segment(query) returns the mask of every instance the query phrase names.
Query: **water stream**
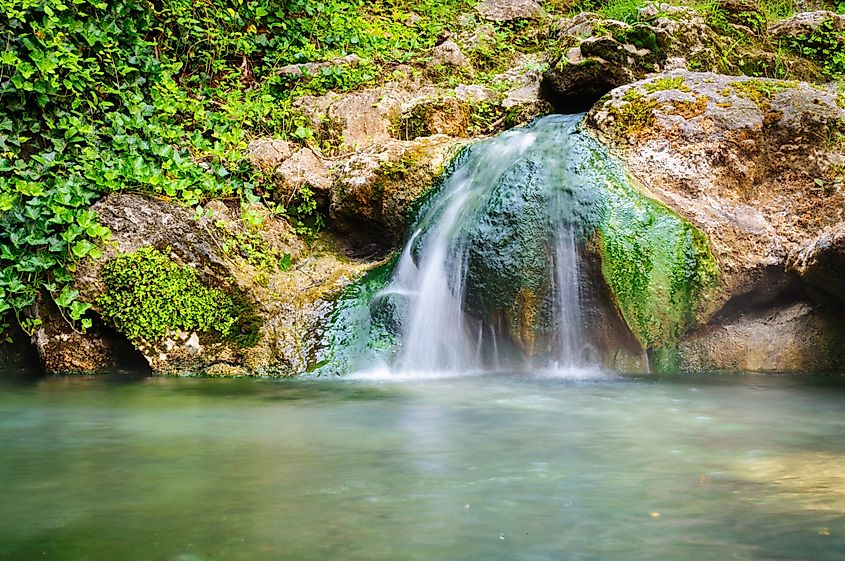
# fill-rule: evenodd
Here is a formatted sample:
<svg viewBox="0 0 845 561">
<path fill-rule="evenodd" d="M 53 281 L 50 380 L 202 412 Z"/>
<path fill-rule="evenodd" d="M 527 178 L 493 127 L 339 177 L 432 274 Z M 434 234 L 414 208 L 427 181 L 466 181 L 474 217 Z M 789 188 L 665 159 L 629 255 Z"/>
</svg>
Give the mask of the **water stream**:
<svg viewBox="0 0 845 561">
<path fill-rule="evenodd" d="M 580 301 L 579 248 L 585 224 L 577 224 L 572 200 L 577 179 L 566 166 L 572 136 L 581 116 L 556 116 L 545 118 L 531 127 L 509 131 L 468 151 L 431 201 L 424 207 L 398 261 L 391 281 L 374 299 L 390 299 L 403 303 L 399 352 L 392 365 L 396 371 L 439 371 L 460 372 L 509 368 L 577 368 L 591 365 Z M 542 314 L 551 334 L 542 342 L 534 342 L 532 319 L 509 317 L 507 306 L 478 293 L 492 291 L 513 282 L 518 299 L 527 294 L 536 301 L 524 304 L 528 314 Z M 490 253 L 499 251 L 504 254 L 536 251 L 528 271 L 517 271 L 524 263 L 519 261 L 497 268 L 490 265 Z M 535 275 L 529 292 L 519 275 Z M 523 337 L 521 348 L 514 344 L 514 332 Z M 528 230 L 519 223 L 525 219 Z"/>
</svg>

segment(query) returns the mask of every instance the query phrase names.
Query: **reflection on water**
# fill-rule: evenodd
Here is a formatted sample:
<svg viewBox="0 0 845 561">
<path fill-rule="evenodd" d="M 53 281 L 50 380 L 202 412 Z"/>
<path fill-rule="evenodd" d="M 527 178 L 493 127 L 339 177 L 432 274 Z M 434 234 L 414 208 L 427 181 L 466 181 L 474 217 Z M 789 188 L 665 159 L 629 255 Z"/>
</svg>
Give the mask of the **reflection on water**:
<svg viewBox="0 0 845 561">
<path fill-rule="evenodd" d="M 838 380 L 752 377 L 588 378 L 574 381 L 550 375 L 484 375 L 386 383 L 375 376 L 362 380 L 263 381 L 144 379 L 125 383 L 69 378 L 0 387 L 0 560 L 172 561 L 203 560 L 648 560 L 793 559 L 838 560 L 845 558 L 845 386 Z"/>
</svg>

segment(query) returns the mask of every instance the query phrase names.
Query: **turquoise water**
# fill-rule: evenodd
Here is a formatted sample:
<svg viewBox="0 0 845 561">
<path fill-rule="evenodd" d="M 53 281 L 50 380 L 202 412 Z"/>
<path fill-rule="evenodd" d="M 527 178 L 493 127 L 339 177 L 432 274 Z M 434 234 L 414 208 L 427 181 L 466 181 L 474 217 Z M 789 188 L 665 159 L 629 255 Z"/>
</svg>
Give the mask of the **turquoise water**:
<svg viewBox="0 0 845 561">
<path fill-rule="evenodd" d="M 503 374 L 427 380 L 251 380 L 139 379 L 132 381 L 72 378 L 0 384 L 0 560 L 156 561 L 235 560 L 666 560 L 845 560 L 845 386 L 840 379 L 747 376 L 647 378 L 601 377 L 572 380 L 551 376 Z"/>
</svg>

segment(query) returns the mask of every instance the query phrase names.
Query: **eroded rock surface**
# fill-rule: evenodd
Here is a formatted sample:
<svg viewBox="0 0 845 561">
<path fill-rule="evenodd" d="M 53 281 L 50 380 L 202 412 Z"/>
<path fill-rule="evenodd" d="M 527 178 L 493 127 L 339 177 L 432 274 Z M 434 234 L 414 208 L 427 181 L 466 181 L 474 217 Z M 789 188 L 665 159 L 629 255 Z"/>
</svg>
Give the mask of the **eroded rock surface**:
<svg viewBox="0 0 845 561">
<path fill-rule="evenodd" d="M 841 228 L 845 218 L 845 191 L 841 174 L 845 160 L 845 105 L 839 93 L 811 84 L 677 71 L 620 88 L 588 113 L 587 125 L 627 163 L 629 169 L 654 196 L 706 233 L 719 266 L 721 287 L 699 323 L 705 323 L 723 308 L 731 309 L 753 297 L 757 306 L 781 306 L 784 299 L 796 301 L 814 290 L 841 296 L 839 277 L 842 260 Z M 759 329 L 776 339 L 785 329 L 796 330 L 796 350 L 823 355 L 832 351 L 829 337 L 797 337 L 806 320 L 779 320 L 771 322 L 762 317 Z M 753 322 L 746 318 L 729 329 L 715 330 L 707 337 L 734 331 L 739 345 Z M 774 364 L 801 366 L 797 361 L 784 359 Z"/>
</svg>

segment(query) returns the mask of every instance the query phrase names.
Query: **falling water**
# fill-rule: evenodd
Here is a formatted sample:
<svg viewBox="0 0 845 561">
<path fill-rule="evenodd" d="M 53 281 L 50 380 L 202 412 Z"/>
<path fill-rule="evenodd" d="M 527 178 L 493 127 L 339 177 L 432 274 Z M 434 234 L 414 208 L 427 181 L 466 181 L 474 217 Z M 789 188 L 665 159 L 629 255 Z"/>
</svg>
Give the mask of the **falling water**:
<svg viewBox="0 0 845 561">
<path fill-rule="evenodd" d="M 584 340 L 579 289 L 578 227 L 572 223 L 572 191 L 563 165 L 568 151 L 568 139 L 580 120 L 578 116 L 545 118 L 530 128 L 513 130 L 473 147 L 422 212 L 397 264 L 391 281 L 377 297 L 404 301 L 405 312 L 401 325 L 401 347 L 392 367 L 401 371 L 470 371 L 502 368 L 567 367 L 584 366 Z M 523 178 L 518 175 L 525 165 L 534 175 L 543 205 L 547 252 L 545 260 L 552 278 L 548 280 L 550 297 L 544 300 L 542 313 L 550 317 L 551 334 L 538 360 L 517 349 L 501 314 L 488 316 L 467 313 L 467 279 L 470 254 L 474 244 L 484 243 L 471 233 L 490 212 L 491 201 L 498 191 L 524 188 Z"/>
<path fill-rule="evenodd" d="M 556 350 L 552 349 L 552 355 L 556 360 L 554 366 L 573 367 L 581 365 L 583 357 L 579 356 L 585 348 L 583 333 L 580 294 L 580 283 L 575 229 L 571 225 L 567 224 L 559 229 L 555 241 L 555 276 L 554 291 L 556 310 L 555 338 Z"/>
</svg>

